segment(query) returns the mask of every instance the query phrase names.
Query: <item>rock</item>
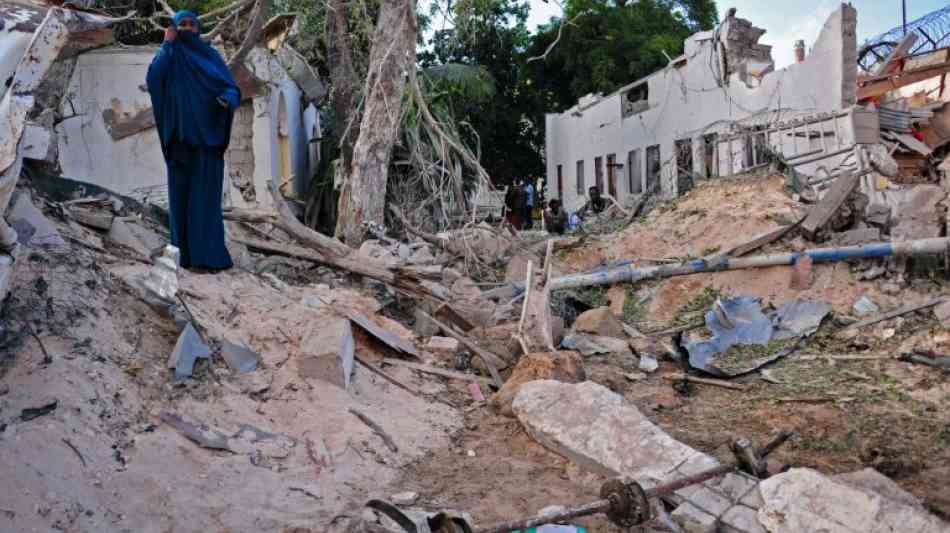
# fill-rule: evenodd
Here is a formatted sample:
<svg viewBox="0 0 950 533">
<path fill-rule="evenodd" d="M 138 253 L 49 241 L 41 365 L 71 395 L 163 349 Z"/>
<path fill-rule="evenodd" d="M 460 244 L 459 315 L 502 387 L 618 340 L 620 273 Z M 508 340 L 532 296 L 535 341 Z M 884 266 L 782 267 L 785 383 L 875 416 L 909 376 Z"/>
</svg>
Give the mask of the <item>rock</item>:
<svg viewBox="0 0 950 533">
<path fill-rule="evenodd" d="M 55 225 L 34 205 L 28 192 L 18 191 L 7 213 L 7 219 L 9 223 L 17 232 L 19 242 L 24 245 L 48 247 L 65 247 L 66 243 L 61 236 Z"/>
<path fill-rule="evenodd" d="M 886 283 L 882 283 L 880 287 L 881 292 L 890 295 L 896 295 L 902 292 L 902 288 L 899 284 L 891 282 Z"/>
<path fill-rule="evenodd" d="M 647 354 L 640 355 L 639 369 L 645 372 L 650 373 L 654 372 L 658 369 L 659 365 L 657 360 L 651 355 Z"/>
<path fill-rule="evenodd" d="M 430 248 L 426 243 L 418 247 L 413 248 L 411 254 L 408 258 L 408 263 L 414 265 L 430 265 L 436 262 L 436 258 L 432 253 Z"/>
<path fill-rule="evenodd" d="M 944 218 L 940 213 L 940 202 L 947 196 L 938 185 L 929 185 L 923 184 L 904 190 L 904 197 L 896 209 L 896 221 L 891 231 L 892 241 L 905 241 L 925 238 L 940 237 Z"/>
<path fill-rule="evenodd" d="M 505 281 L 513 283 L 524 284 L 527 276 L 527 266 L 529 262 L 533 262 L 536 269 L 539 265 L 539 259 L 533 255 L 523 254 L 519 254 L 512 257 L 508 262 L 506 266 Z"/>
<path fill-rule="evenodd" d="M 552 338 L 555 346 L 559 346 L 564 337 L 564 319 L 557 315 L 552 315 L 550 323 Z"/>
<path fill-rule="evenodd" d="M 460 346 L 459 341 L 453 338 L 434 336 L 429 339 L 424 348 L 431 353 L 449 356 L 453 356 L 458 353 Z"/>
<path fill-rule="evenodd" d="M 509 322 L 490 327 L 485 327 L 477 328 L 468 333 L 471 338 L 476 339 L 479 346 L 508 360 L 513 361 L 521 354 L 521 348 L 519 343 L 515 336 L 518 328 L 518 322 Z"/>
<path fill-rule="evenodd" d="M 872 468 L 865 469 L 853 472 L 835 475 L 833 479 L 865 491 L 876 493 L 884 498 L 902 503 L 923 510 L 923 506 L 918 498 L 903 489 L 891 479 Z"/>
<path fill-rule="evenodd" d="M 524 355 L 513 369 L 511 375 L 498 392 L 492 396 L 490 405 L 494 411 L 505 416 L 513 416 L 512 403 L 518 392 L 525 383 L 537 380 L 555 380 L 560 382 L 573 383 L 581 382 L 587 379 L 582 359 L 577 352 L 569 351 L 559 351 L 551 353 L 535 353 Z"/>
<path fill-rule="evenodd" d="M 853 309 L 857 316 L 863 317 L 879 313 L 880 311 L 879 307 L 875 304 L 866 296 L 862 296 L 853 306 Z"/>
<path fill-rule="evenodd" d="M 717 461 L 672 438 L 651 422 L 621 396 L 594 382 L 574 384 L 545 380 L 525 383 L 517 394 L 512 405 L 513 412 L 529 434 L 542 445 L 588 469 L 609 476 L 629 476 L 642 481 L 660 481 L 697 472 L 718 465 Z"/>
<path fill-rule="evenodd" d="M 142 258 L 147 258 L 151 257 L 151 250 L 138 238 L 131 228 L 132 224 L 121 219 L 114 219 L 106 238 L 111 243 L 125 247 L 133 251 Z"/>
<path fill-rule="evenodd" d="M 866 211 L 865 218 L 865 222 L 882 230 L 886 230 L 890 227 L 891 219 L 891 208 L 886 205 L 878 204 L 871 204 Z"/>
<path fill-rule="evenodd" d="M 813 282 L 813 276 L 812 267 L 813 261 L 809 255 L 802 255 L 797 258 L 791 271 L 790 282 L 790 288 L 794 290 L 803 291 L 809 289 Z"/>
<path fill-rule="evenodd" d="M 354 354 L 355 344 L 350 321 L 343 318 L 326 319 L 311 329 L 301 343 L 299 356 L 297 360 L 298 374 L 305 379 L 319 379 L 336 385 L 347 390 L 349 386 L 354 364 Z"/>
<path fill-rule="evenodd" d="M 832 235 L 831 240 L 831 245 L 836 246 L 850 246 L 861 245 L 874 242 L 879 242 L 881 239 L 881 232 L 879 228 L 873 227 L 864 229 L 856 229 Z"/>
<path fill-rule="evenodd" d="M 211 354 L 210 349 L 202 340 L 200 336 L 190 322 L 181 333 L 172 352 L 169 357 L 167 364 L 167 368 L 174 368 L 174 380 L 180 380 L 192 375 L 195 362 L 199 358 L 210 359 Z"/>
<path fill-rule="evenodd" d="M 633 356 L 627 341 L 611 337 L 604 337 L 591 335 L 577 334 L 565 336 L 560 345 L 564 348 L 580 352 L 583 356 L 590 356 L 600 354 L 621 354 L 625 356 Z"/>
<path fill-rule="evenodd" d="M 452 285 L 450 290 L 453 296 L 462 300 L 471 301 L 478 301 L 482 299 L 482 292 L 472 279 L 467 277 L 459 277 Z"/>
<path fill-rule="evenodd" d="M 148 257 L 152 257 L 162 252 L 162 249 L 169 243 L 164 237 L 153 231 L 139 224 L 132 222 L 128 222 L 127 226 L 129 230 L 136 238 L 149 252 Z"/>
<path fill-rule="evenodd" d="M 256 370 L 260 361 L 260 355 L 244 346 L 224 340 L 221 347 L 221 355 L 231 369 L 238 373 L 247 373 Z"/>
<path fill-rule="evenodd" d="M 421 337 L 430 337 L 436 335 L 440 332 L 440 327 L 435 324 L 432 320 L 425 316 L 425 310 L 420 307 L 416 307 L 414 310 L 414 323 L 412 329 L 414 333 Z"/>
<path fill-rule="evenodd" d="M 870 281 L 878 278 L 882 276 L 886 273 L 886 267 L 879 265 L 875 265 L 865 271 L 861 273 L 857 276 L 859 280 Z"/>
<path fill-rule="evenodd" d="M 606 337 L 610 337 L 626 340 L 627 336 L 618 320 L 611 311 L 610 307 L 602 307 L 594 309 L 588 310 L 577 317 L 573 327 L 574 331 L 581 333 L 586 333 Z"/>
<path fill-rule="evenodd" d="M 616 285 L 607 290 L 607 296 L 609 303 L 609 307 L 614 316 L 618 318 L 622 316 L 626 300 L 627 294 L 626 285 Z"/>
<path fill-rule="evenodd" d="M 392 495 L 391 499 L 391 503 L 398 506 L 410 506 L 416 503 L 419 498 L 419 494 L 416 492 L 406 491 L 408 492 L 403 492 Z"/>
<path fill-rule="evenodd" d="M 371 239 L 364 241 L 357 252 L 357 255 L 373 259 L 391 267 L 396 266 L 402 262 L 397 254 L 398 247 L 394 248 L 384 246 L 379 240 Z"/>
<path fill-rule="evenodd" d="M 950 301 L 941 304 L 935 307 L 933 311 L 934 315 L 941 323 L 945 327 L 950 328 Z"/>
<path fill-rule="evenodd" d="M 950 526 L 921 509 L 898 500 L 886 498 L 873 491 L 855 487 L 846 482 L 832 479 L 810 469 L 796 468 L 762 481 L 759 485 L 764 504 L 758 511 L 759 522 L 771 533 L 797 533 L 805 531 L 821 531 L 827 533 L 890 533 L 898 531 L 950 532 Z"/>
</svg>

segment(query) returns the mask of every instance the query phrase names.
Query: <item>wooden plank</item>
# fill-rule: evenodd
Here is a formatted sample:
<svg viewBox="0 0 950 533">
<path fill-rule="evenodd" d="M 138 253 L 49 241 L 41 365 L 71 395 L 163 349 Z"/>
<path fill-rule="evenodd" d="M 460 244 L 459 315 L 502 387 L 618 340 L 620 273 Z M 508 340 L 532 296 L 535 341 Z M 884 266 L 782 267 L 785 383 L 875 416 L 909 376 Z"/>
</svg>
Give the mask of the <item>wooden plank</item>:
<svg viewBox="0 0 950 533">
<path fill-rule="evenodd" d="M 911 304 L 883 314 L 860 321 L 842 328 L 844 330 L 856 329 L 894 318 L 919 310 L 924 309 L 938 305 L 946 301 L 950 298 L 946 297 L 939 297 L 920 304 Z"/>
<path fill-rule="evenodd" d="M 414 344 L 396 335 L 390 331 L 384 328 L 365 315 L 341 306 L 332 306 L 332 309 L 347 316 L 350 320 L 358 325 L 368 333 L 394 350 L 418 358 L 419 354 Z"/>
<path fill-rule="evenodd" d="M 898 60 L 906 56 L 916 42 L 918 35 L 912 32 L 903 36 L 900 42 L 893 49 L 884 62 L 880 63 L 873 73 L 875 75 L 884 75 L 895 71 L 900 68 L 900 63 Z"/>
<path fill-rule="evenodd" d="M 478 383 L 491 384 L 493 380 L 475 375 L 436 367 L 428 365 L 390 358 L 385 358 L 382 363 L 395 366 L 400 366 L 412 369 L 421 372 L 458 380 Z"/>
<path fill-rule="evenodd" d="M 498 369 L 503 368 L 509 365 L 503 358 L 484 349 L 463 335 L 424 312 L 421 313 L 435 324 L 447 335 L 454 338 L 480 358 L 488 369 L 496 386 L 500 388 L 504 382 L 501 378 Z"/>
<path fill-rule="evenodd" d="M 914 72 L 906 72 L 875 81 L 870 81 L 858 88 L 857 95 L 858 100 L 865 100 L 874 97 L 881 96 L 889 92 L 911 84 L 950 72 L 950 64 L 945 64 Z"/>
<path fill-rule="evenodd" d="M 816 206 L 812 208 L 805 220 L 801 225 L 802 232 L 810 239 L 814 240 L 817 233 L 826 225 L 857 186 L 859 182 L 858 176 L 853 171 L 846 171 L 833 182 L 830 189 Z"/>
</svg>

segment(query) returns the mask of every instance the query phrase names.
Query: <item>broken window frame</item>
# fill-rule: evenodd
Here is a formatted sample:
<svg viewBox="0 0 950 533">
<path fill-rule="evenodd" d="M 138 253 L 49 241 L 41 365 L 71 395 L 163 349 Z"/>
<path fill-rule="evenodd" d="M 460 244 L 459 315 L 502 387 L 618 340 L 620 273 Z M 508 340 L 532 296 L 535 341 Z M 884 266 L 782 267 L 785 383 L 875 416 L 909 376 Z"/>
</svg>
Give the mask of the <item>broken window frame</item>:
<svg viewBox="0 0 950 533">
<path fill-rule="evenodd" d="M 661 147 L 658 143 L 657 145 L 648 146 L 645 153 L 646 169 L 646 190 L 651 191 L 659 187 L 661 178 L 662 160 L 662 152 Z"/>
<path fill-rule="evenodd" d="M 622 117 L 626 118 L 638 114 L 645 112 L 649 109 L 649 84 L 647 79 L 641 83 L 637 84 L 622 92 L 620 100 Z"/>
<path fill-rule="evenodd" d="M 595 180 L 595 184 L 600 192 L 604 191 L 603 183 L 604 179 L 603 168 L 603 156 L 596 156 L 594 160 Z"/>
<path fill-rule="evenodd" d="M 627 162 L 628 167 L 627 171 L 628 191 L 631 194 L 641 194 L 643 191 L 643 169 L 641 153 L 643 151 L 639 148 L 628 151 Z"/>
<path fill-rule="evenodd" d="M 576 192 L 578 196 L 583 196 L 586 194 L 585 177 L 584 175 L 585 171 L 585 164 L 584 160 L 578 160 L 576 163 Z"/>
</svg>

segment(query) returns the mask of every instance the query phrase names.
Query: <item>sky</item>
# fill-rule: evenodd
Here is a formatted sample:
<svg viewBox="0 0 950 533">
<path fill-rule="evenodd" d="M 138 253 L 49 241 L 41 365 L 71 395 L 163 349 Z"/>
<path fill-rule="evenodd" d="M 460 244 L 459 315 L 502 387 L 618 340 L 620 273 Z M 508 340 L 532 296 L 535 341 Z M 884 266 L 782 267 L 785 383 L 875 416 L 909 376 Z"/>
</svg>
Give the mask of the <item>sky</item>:
<svg viewBox="0 0 950 533">
<path fill-rule="evenodd" d="M 718 0 L 717 4 L 721 20 L 730 7 L 737 7 L 737 17 L 749 19 L 754 25 L 767 30 L 759 42 L 773 46 L 772 56 L 778 69 L 793 62 L 793 45 L 796 40 L 803 39 L 808 47 L 815 41 L 826 19 L 842 2 L 834 0 Z M 901 25 L 901 0 L 851 0 L 852 5 L 858 10 L 858 41 L 859 45 L 866 39 Z M 561 10 L 554 1 L 530 0 L 531 8 L 528 24 L 529 30 L 534 31 L 538 25 L 547 23 L 551 16 L 560 16 Z M 945 6 L 947 0 L 906 0 L 908 22 Z"/>
</svg>

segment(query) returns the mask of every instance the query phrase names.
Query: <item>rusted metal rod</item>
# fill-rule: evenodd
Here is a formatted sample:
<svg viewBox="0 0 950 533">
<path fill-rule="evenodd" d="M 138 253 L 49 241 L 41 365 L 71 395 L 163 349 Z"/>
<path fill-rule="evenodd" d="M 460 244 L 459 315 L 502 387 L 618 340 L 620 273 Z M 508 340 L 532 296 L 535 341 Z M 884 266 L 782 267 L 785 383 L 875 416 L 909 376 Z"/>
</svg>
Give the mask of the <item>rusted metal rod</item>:
<svg viewBox="0 0 950 533">
<path fill-rule="evenodd" d="M 575 518 L 597 514 L 610 514 L 619 503 L 616 499 L 608 497 L 565 510 L 565 512 L 496 524 L 487 528 L 478 529 L 475 533 L 508 533 L 512 531 L 521 530 L 546 524 L 562 522 Z M 648 499 L 670 494 L 680 489 L 712 479 L 734 471 L 741 465 L 737 462 L 726 464 L 646 489 L 641 492 Z M 765 446 L 756 451 L 759 458 L 764 458 L 790 438 L 792 433 L 783 431 Z"/>
</svg>

